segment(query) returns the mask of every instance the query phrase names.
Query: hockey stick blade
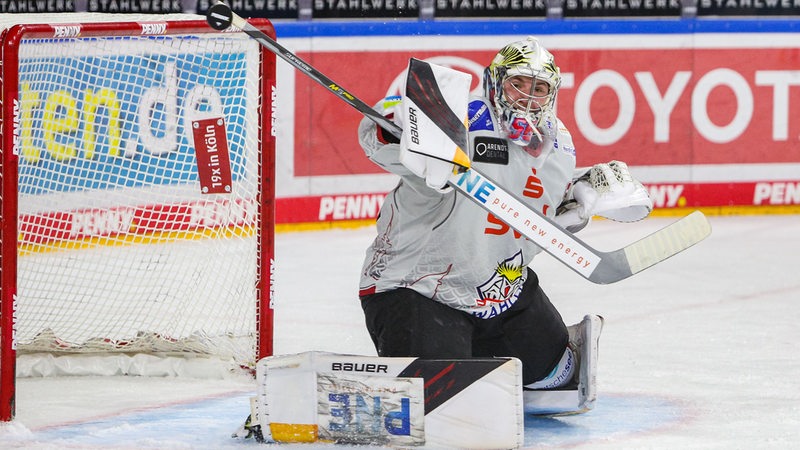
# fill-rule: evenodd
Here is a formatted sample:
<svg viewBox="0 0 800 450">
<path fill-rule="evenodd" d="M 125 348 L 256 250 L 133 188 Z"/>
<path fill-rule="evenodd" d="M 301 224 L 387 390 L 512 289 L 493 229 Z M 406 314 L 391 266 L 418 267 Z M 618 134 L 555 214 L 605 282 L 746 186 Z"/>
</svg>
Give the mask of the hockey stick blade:
<svg viewBox="0 0 800 450">
<path fill-rule="evenodd" d="M 706 238 L 711 232 L 710 224 L 701 212 L 696 211 L 640 240 L 622 248 L 607 252 L 598 251 L 539 212 L 530 208 L 522 201 L 473 168 L 461 173 L 450 175 L 449 184 L 530 240 L 584 278 L 596 284 L 610 284 L 624 279 L 669 258 Z"/>
<path fill-rule="evenodd" d="M 686 249 L 708 237 L 711 233 L 711 227 L 703 212 L 695 211 L 681 219 L 654 233 L 617 251 L 623 253 L 632 274 L 637 273 Z"/>
</svg>

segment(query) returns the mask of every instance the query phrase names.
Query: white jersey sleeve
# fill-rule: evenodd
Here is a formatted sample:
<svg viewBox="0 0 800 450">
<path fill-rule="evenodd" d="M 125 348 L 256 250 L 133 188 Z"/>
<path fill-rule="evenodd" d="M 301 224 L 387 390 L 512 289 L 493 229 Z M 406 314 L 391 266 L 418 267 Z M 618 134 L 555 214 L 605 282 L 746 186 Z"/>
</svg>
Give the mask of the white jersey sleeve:
<svg viewBox="0 0 800 450">
<path fill-rule="evenodd" d="M 399 144 L 390 142 L 383 136 L 384 130 L 379 129 L 377 124 L 369 118 L 363 117 L 359 125 L 358 130 L 359 142 L 367 157 L 385 170 L 400 175 L 405 175 L 409 173 L 399 162 Z M 387 97 L 377 104 L 374 109 L 386 117 L 392 118 L 394 106 L 393 97 Z"/>
</svg>

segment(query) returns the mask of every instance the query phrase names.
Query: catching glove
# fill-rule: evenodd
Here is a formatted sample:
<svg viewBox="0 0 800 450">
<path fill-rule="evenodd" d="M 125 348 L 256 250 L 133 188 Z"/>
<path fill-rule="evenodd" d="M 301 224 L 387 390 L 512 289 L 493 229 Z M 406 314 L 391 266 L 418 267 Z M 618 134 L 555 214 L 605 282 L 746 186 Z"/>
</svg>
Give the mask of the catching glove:
<svg viewBox="0 0 800 450">
<path fill-rule="evenodd" d="M 567 199 L 559 208 L 557 214 L 557 221 L 566 228 L 575 227 L 583 228 L 592 216 L 596 215 L 620 222 L 632 222 L 644 219 L 653 210 L 653 204 L 647 191 L 641 183 L 632 177 L 626 164 L 619 161 L 613 161 L 603 164 L 598 164 L 592 167 L 574 182 L 567 194 Z"/>
</svg>

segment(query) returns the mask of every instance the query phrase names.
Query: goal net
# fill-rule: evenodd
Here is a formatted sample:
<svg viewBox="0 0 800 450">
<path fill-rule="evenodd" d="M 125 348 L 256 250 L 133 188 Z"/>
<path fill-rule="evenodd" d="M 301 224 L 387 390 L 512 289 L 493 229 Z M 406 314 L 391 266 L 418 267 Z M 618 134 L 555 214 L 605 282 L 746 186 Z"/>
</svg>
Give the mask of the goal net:
<svg viewBox="0 0 800 450">
<path fill-rule="evenodd" d="M 271 129 L 275 58 L 241 32 L 216 32 L 198 15 L 136 16 L 132 15 L 64 14 L 60 15 L 0 15 L 3 51 L 2 60 L 1 229 L 0 390 L 0 419 L 8 421 L 13 414 L 13 382 L 15 375 L 44 375 L 61 370 L 59 364 L 42 365 L 66 355 L 175 357 L 218 361 L 227 366 L 253 368 L 258 359 L 271 354 L 271 265 L 272 261 L 274 134 Z M 252 22 L 270 35 L 275 33 L 267 20 Z M 123 363 L 115 360 L 109 372 L 128 373 Z M 82 374 L 90 371 L 79 364 L 68 364 Z"/>
</svg>

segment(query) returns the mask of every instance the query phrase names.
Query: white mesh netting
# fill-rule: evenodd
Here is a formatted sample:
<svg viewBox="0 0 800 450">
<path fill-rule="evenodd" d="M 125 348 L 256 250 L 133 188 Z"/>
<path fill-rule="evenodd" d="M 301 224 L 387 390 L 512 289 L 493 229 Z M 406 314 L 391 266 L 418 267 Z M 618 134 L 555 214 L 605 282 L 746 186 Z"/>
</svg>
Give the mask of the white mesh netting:
<svg viewBox="0 0 800 450">
<path fill-rule="evenodd" d="M 19 46 L 17 136 L 15 148 L 19 156 L 18 197 L 18 257 L 16 315 L 17 352 L 186 354 L 208 356 L 252 367 L 255 360 L 260 225 L 261 163 L 259 143 L 260 61 L 257 44 L 240 33 L 23 39 Z M 229 165 L 212 156 L 211 163 L 198 159 L 192 123 L 206 119 L 223 119 Z M 225 193 L 203 193 L 208 180 L 227 183 Z M 77 22 L 77 16 L 57 15 L 57 23 Z M 224 151 L 216 136 L 210 151 Z M 199 16 L 183 15 L 169 19 L 197 20 Z M 98 20 L 90 14 L 79 20 Z M 104 14 L 103 20 L 120 20 Z M 9 19 L 0 16 L 0 27 Z"/>
</svg>

